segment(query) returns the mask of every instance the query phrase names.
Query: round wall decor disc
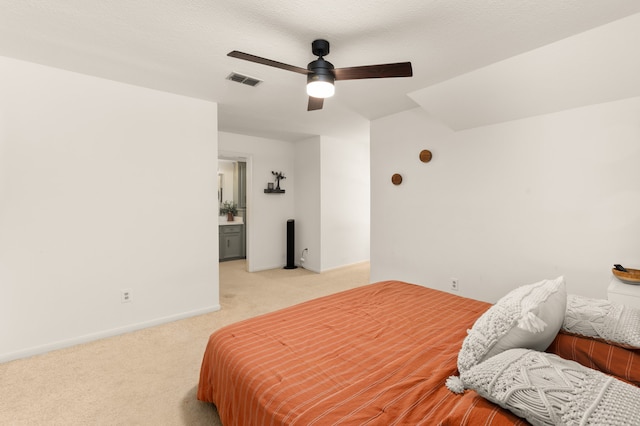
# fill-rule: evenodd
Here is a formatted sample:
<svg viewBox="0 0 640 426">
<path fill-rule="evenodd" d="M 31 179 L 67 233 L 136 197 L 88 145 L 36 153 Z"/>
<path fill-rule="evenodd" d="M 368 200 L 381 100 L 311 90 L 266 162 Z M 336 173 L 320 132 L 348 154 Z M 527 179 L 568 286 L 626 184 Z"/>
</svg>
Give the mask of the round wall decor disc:
<svg viewBox="0 0 640 426">
<path fill-rule="evenodd" d="M 392 176 L 391 180 L 394 185 L 398 185 L 402 183 L 402 177 L 401 175 L 396 173 Z"/>
<path fill-rule="evenodd" d="M 432 154 L 431 151 L 427 150 L 422 150 L 419 155 L 421 161 L 425 163 L 429 162 L 432 158 Z"/>
</svg>

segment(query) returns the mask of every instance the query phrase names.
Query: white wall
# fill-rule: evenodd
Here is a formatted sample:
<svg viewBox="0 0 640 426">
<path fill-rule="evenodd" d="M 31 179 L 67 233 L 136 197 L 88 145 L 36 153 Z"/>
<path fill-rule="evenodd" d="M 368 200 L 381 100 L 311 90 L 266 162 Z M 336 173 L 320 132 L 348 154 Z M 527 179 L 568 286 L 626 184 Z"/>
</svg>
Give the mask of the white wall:
<svg viewBox="0 0 640 426">
<path fill-rule="evenodd" d="M 515 286 L 565 274 L 569 292 L 604 298 L 614 262 L 640 269 L 640 98 L 632 98 L 454 133 L 419 108 L 372 122 L 371 158 L 372 166 L 372 229 L 371 268 L 372 280 L 400 279 L 448 291 L 451 276 L 460 279 L 460 295 L 493 302 Z M 423 148 L 433 151 L 433 160 L 427 164 L 419 162 L 418 155 Z M 405 178 L 399 187 L 390 183 L 391 174 L 398 172 Z"/>
<path fill-rule="evenodd" d="M 304 267 L 317 273 L 369 259 L 369 211 L 370 207 L 369 180 L 369 144 L 367 138 L 344 140 L 319 136 L 293 143 L 236 134 L 219 132 L 219 151 L 226 156 L 245 156 L 250 158 L 252 181 L 252 194 L 248 200 L 248 270 L 253 271 L 283 267 L 286 263 L 286 220 L 295 219 L 295 263 L 299 265 L 303 248 L 309 248 Z M 284 172 L 287 177 L 280 185 L 286 190 L 286 194 L 265 194 L 264 189 L 268 182 L 273 182 L 271 170 Z"/>
<path fill-rule="evenodd" d="M 632 51 L 640 38 L 637 14 L 435 85 L 410 94 L 423 108 L 376 120 L 372 125 L 372 279 L 400 278 L 447 290 L 451 277 L 460 279 L 460 294 L 492 302 L 516 285 L 565 274 L 570 292 L 605 298 L 613 262 L 640 269 L 640 230 L 640 122 L 637 73 L 640 63 Z M 417 155 L 424 148 L 434 151 L 434 160 L 428 164 L 419 163 Z M 394 188 L 389 179 L 397 171 L 405 177 L 401 186 Z"/>
<path fill-rule="evenodd" d="M 286 264 L 286 223 L 288 219 L 294 219 L 295 176 L 294 169 L 294 151 L 292 142 L 281 141 L 237 134 L 219 132 L 219 153 L 226 155 L 240 155 L 248 157 L 247 167 L 250 168 L 251 187 L 247 189 L 247 209 L 248 223 L 246 228 L 247 244 L 248 270 L 252 271 L 279 268 Z M 287 178 L 281 181 L 281 188 L 286 190 L 285 194 L 264 194 L 268 182 L 274 182 L 271 171 L 282 171 Z"/>
<path fill-rule="evenodd" d="M 322 178 L 321 191 L 322 230 L 321 228 L 322 270 L 329 270 L 342 266 L 369 260 L 370 232 L 370 170 L 369 139 L 353 139 L 345 140 L 323 136 L 321 142 L 321 174 Z"/>
<path fill-rule="evenodd" d="M 319 136 L 295 143 L 296 157 L 296 262 L 306 247 L 310 250 L 305 254 L 304 267 L 312 271 L 321 272 L 347 265 L 369 260 L 370 224 L 369 143 L 367 139 L 358 140 L 354 139 L 345 140 L 323 136 Z"/>
<path fill-rule="evenodd" d="M 216 182 L 217 148 L 217 105 L 215 104 L 0 57 L 0 288 L 0 362 L 153 324 L 218 309 L 217 223 Z M 133 302 L 121 304 L 121 289 L 131 290 Z"/>
<path fill-rule="evenodd" d="M 321 168 L 321 138 L 317 136 L 295 143 L 295 171 L 296 179 L 295 183 L 296 191 L 295 207 L 296 219 L 296 237 L 295 242 L 296 254 L 295 258 L 296 264 L 300 264 L 299 260 L 304 249 L 308 247 L 303 267 L 314 272 L 322 272 L 322 241 L 321 237 L 322 223 L 321 209 L 322 205 L 321 194 L 322 181 Z"/>
</svg>

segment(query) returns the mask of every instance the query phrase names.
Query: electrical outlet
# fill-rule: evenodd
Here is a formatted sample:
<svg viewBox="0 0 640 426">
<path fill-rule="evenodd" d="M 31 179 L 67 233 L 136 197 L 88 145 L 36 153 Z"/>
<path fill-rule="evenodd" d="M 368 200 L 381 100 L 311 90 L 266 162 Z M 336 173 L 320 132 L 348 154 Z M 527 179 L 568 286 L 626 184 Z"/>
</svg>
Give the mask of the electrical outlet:
<svg viewBox="0 0 640 426">
<path fill-rule="evenodd" d="M 132 301 L 132 297 L 131 290 L 129 289 L 123 289 L 125 290 L 121 290 L 121 303 L 128 303 Z"/>
<path fill-rule="evenodd" d="M 451 278 L 450 285 L 451 290 L 456 291 L 460 290 L 459 289 L 459 280 L 455 278 Z"/>
</svg>

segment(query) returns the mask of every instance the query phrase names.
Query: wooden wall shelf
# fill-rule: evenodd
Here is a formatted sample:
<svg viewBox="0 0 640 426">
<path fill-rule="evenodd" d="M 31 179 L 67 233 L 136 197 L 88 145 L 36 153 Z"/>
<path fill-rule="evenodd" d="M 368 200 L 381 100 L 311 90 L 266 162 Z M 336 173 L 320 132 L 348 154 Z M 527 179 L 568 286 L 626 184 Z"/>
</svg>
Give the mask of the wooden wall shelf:
<svg viewBox="0 0 640 426">
<path fill-rule="evenodd" d="M 264 189 L 264 193 L 285 193 L 285 190 L 281 189 L 280 190 L 274 189 Z"/>
</svg>

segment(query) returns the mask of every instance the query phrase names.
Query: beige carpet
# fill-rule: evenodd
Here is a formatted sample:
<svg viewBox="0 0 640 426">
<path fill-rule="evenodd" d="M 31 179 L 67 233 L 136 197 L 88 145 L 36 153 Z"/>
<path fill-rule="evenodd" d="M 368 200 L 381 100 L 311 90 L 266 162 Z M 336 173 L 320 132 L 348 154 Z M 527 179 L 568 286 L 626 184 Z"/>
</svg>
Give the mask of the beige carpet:
<svg viewBox="0 0 640 426">
<path fill-rule="evenodd" d="M 300 269 L 290 270 L 279 269 L 249 274 L 245 270 L 244 260 L 220 263 L 220 295 L 222 310 L 216 312 L 81 345 L 22 360 L 0 364 L 0 425 L 220 425 L 214 405 L 197 401 L 195 397 L 200 364 L 207 340 L 212 331 L 230 323 L 317 297 L 369 283 L 369 263 L 363 263 L 319 274 Z"/>
</svg>

